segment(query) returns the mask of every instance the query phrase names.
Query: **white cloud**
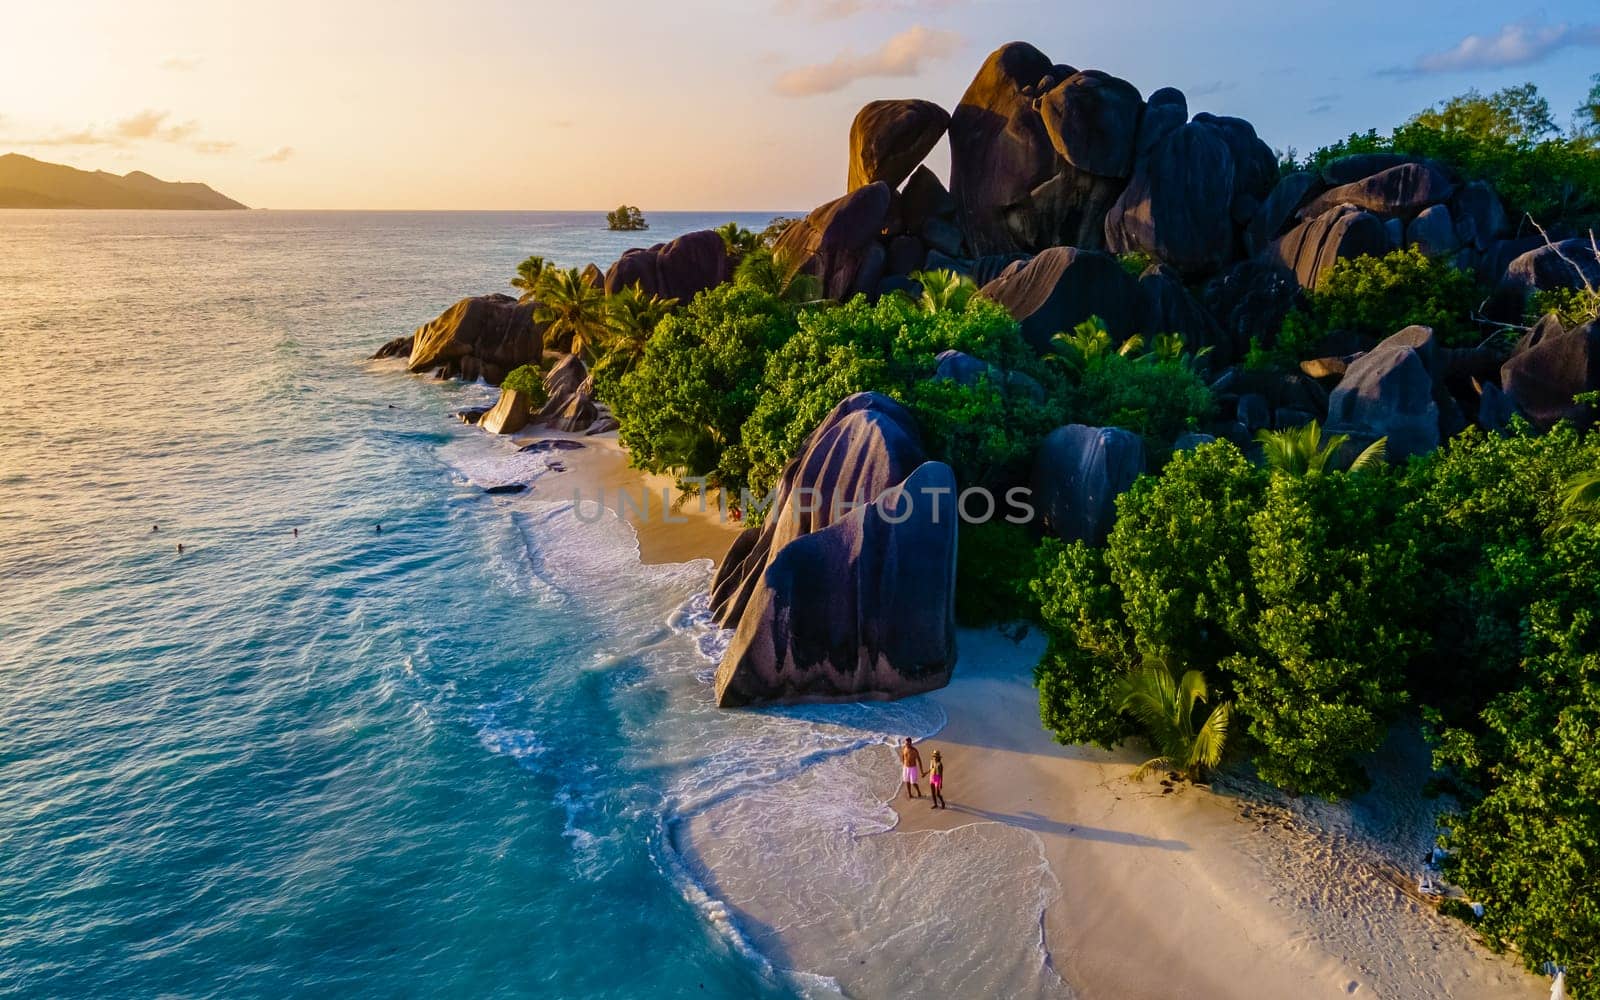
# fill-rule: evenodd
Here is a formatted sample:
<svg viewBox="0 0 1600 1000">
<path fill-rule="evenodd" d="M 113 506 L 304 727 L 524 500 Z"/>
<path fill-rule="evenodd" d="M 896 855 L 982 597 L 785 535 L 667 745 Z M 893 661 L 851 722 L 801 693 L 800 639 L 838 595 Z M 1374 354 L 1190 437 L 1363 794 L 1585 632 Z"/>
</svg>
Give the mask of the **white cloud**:
<svg viewBox="0 0 1600 1000">
<path fill-rule="evenodd" d="M 281 146 L 272 152 L 260 158 L 261 162 L 268 163 L 280 163 L 286 161 L 292 157 L 294 153 L 294 148 L 287 146 Z"/>
<path fill-rule="evenodd" d="M 202 59 L 198 57 L 184 56 L 174 56 L 166 59 L 160 64 L 161 68 L 167 70 L 183 72 L 195 70 L 202 64 Z"/>
<path fill-rule="evenodd" d="M 917 25 L 891 38 L 876 50 L 864 55 L 845 51 L 827 62 L 801 67 L 784 73 L 774 82 L 773 89 L 780 95 L 797 97 L 821 94 L 839 90 L 858 80 L 873 77 L 910 77 L 920 74 L 924 63 L 948 57 L 962 45 L 962 37 L 956 33 Z"/>
<path fill-rule="evenodd" d="M 1566 22 L 1550 25 L 1529 21 L 1521 21 L 1505 25 L 1491 35 L 1470 34 L 1449 49 L 1420 56 L 1411 66 L 1382 70 L 1385 75 L 1414 76 L 1481 70 L 1492 70 L 1531 65 L 1542 61 L 1561 49 L 1576 47 L 1600 47 L 1600 23 L 1571 24 Z"/>
<path fill-rule="evenodd" d="M 819 21 L 842 19 L 869 12 L 940 11 L 960 6 L 965 0 L 777 0 L 776 8 L 779 13 L 804 15 Z"/>
<path fill-rule="evenodd" d="M 171 113 L 147 109 L 115 122 L 108 131 L 92 127 L 40 136 L 10 139 L 13 144 L 36 147 L 91 146 L 95 145 L 121 147 L 134 143 L 150 141 L 176 143 L 186 141 L 198 131 L 199 126 L 194 121 L 166 124 Z M 217 141 L 197 143 L 197 147 L 220 145 Z"/>
</svg>

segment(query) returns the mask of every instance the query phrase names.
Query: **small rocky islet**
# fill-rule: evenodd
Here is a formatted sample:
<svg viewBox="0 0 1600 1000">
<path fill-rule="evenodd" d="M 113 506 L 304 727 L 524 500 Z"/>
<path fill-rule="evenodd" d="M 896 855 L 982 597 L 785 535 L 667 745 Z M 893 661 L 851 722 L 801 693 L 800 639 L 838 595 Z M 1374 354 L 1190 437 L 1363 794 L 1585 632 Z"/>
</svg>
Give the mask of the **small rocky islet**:
<svg viewBox="0 0 1600 1000">
<path fill-rule="evenodd" d="M 1534 293 L 1600 283 L 1600 263 L 1585 241 L 1519 232 L 1491 184 L 1463 177 L 1446 164 L 1393 153 L 1359 153 L 1287 174 L 1248 121 L 1190 110 L 1185 94 L 1166 86 L 1149 94 L 1108 73 L 1057 64 L 1028 43 L 1011 43 L 989 55 L 952 114 L 926 100 L 876 100 L 860 110 L 849 132 L 846 193 L 788 225 L 772 251 L 815 279 L 826 299 L 921 293 L 913 274 L 941 269 L 968 276 L 1015 318 L 1027 343 L 1044 353 L 1054 335 L 1097 317 L 1114 342 L 1173 332 L 1205 356 L 1218 414 L 1212 424 L 1177 441 L 1180 449 L 1220 437 L 1248 446 L 1256 431 L 1320 423 L 1358 448 L 1386 438 L 1391 461 L 1427 452 L 1470 426 L 1501 430 L 1516 415 L 1542 431 L 1562 420 L 1592 424 L 1594 408 L 1573 398 L 1600 388 L 1600 326 L 1545 317 L 1510 346 L 1449 347 L 1427 326 L 1409 326 L 1281 373 L 1243 364 L 1255 337 L 1272 330 L 1344 260 L 1410 248 L 1469 272 L 1493 292 L 1482 311 L 1490 320 L 1518 324 Z M 712 587 L 713 612 L 734 635 L 715 677 L 719 705 L 901 697 L 945 685 L 955 664 L 956 478 L 948 464 L 928 460 L 915 423 L 899 404 L 876 392 L 841 398 L 785 468 L 765 522 L 742 532 L 720 563 Z M 618 428 L 572 342 L 548 341 L 532 301 L 492 294 L 463 299 L 412 334 L 386 343 L 374 357 L 405 358 L 409 372 L 498 384 L 519 366 L 547 364 L 542 404 L 507 388 L 493 407 L 461 415 L 494 434 L 538 428 L 597 434 Z M 1148 466 L 1141 437 L 1122 428 L 1068 424 L 1043 437 L 1028 478 L 1037 529 L 1067 539 L 1103 542 L 1115 516 L 1115 500 Z M 589 264 L 583 279 L 609 295 L 630 288 L 682 303 L 732 278 L 737 261 L 723 237 L 709 229 L 625 253 L 605 271 Z M 1030 389 L 978 359 L 947 350 L 928 379 L 1000 377 L 1010 392 Z M 903 521 L 882 516 L 896 488 L 950 499 L 915 505 Z M 949 188 L 921 161 L 946 137 L 952 154 Z M 1149 261 L 1137 274 L 1124 265 L 1132 254 Z"/>
</svg>

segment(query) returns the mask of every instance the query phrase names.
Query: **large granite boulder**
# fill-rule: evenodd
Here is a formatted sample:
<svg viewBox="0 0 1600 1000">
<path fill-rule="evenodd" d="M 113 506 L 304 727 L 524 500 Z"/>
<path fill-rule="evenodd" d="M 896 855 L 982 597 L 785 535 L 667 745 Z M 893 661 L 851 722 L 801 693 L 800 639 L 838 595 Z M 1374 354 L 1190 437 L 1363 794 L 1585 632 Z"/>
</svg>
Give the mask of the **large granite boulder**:
<svg viewBox="0 0 1600 1000">
<path fill-rule="evenodd" d="M 1067 77 L 1039 98 L 1039 109 L 1049 139 L 1062 159 L 1077 170 L 1106 177 L 1125 178 L 1132 174 L 1136 139 L 1144 104 L 1138 90 L 1129 82 L 1097 70 L 1085 70 Z"/>
<path fill-rule="evenodd" d="M 1144 251 L 1186 275 L 1213 273 L 1234 258 L 1236 231 L 1254 215 L 1276 179 L 1275 172 L 1269 176 L 1264 164 L 1272 155 L 1246 122 L 1201 115 L 1163 137 L 1138 163 L 1133 176 L 1105 219 L 1106 245 L 1112 252 Z"/>
<path fill-rule="evenodd" d="M 1221 328 L 1224 341 L 1230 345 L 1232 357 L 1240 357 L 1246 352 L 1252 339 L 1257 337 L 1263 344 L 1276 335 L 1288 314 L 1300 297 L 1300 285 L 1293 271 L 1271 260 L 1254 258 L 1242 261 L 1207 282 L 1202 291 L 1202 303 Z"/>
<path fill-rule="evenodd" d="M 889 217 L 894 191 L 882 181 L 875 181 L 821 206 L 787 228 L 775 246 L 775 254 L 798 263 L 802 270 L 818 278 L 826 298 L 845 299 L 856 292 L 874 290 L 886 261 L 886 253 L 877 239 Z"/>
<path fill-rule="evenodd" d="M 1358 181 L 1394 167 L 1415 161 L 1415 157 L 1403 154 L 1378 152 L 1351 154 L 1330 161 L 1321 169 L 1321 178 L 1326 186 L 1340 186 Z"/>
<path fill-rule="evenodd" d="M 415 374 L 438 369 L 443 377 L 457 376 L 470 380 L 481 378 L 496 385 L 512 370 L 522 365 L 537 362 L 542 354 L 542 331 L 533 321 L 534 305 L 500 293 L 461 299 L 413 334 L 408 369 Z"/>
<path fill-rule="evenodd" d="M 1381 437 L 1387 437 L 1387 456 L 1393 461 L 1402 461 L 1413 455 L 1424 454 L 1436 448 L 1440 441 L 1440 412 L 1435 400 L 1435 382 L 1428 365 L 1434 350 L 1432 330 L 1414 325 L 1398 332 L 1352 362 L 1329 398 L 1327 430 L 1331 434 L 1348 434 L 1355 445 L 1363 447 Z"/>
<path fill-rule="evenodd" d="M 1258 252 L 1284 233 L 1293 220 L 1299 207 L 1325 187 L 1320 175 L 1310 171 L 1297 171 L 1285 175 L 1275 184 L 1246 229 L 1248 248 L 1253 252 Z"/>
<path fill-rule="evenodd" d="M 712 610 L 718 621 L 735 632 L 716 674 L 716 700 L 724 708 L 762 703 L 895 698 L 946 685 L 955 660 L 954 597 L 957 516 L 954 473 L 943 463 L 926 461 L 913 418 L 902 406 L 877 393 L 859 393 L 844 400 L 824 419 L 786 470 L 765 523 L 738 536 L 713 579 Z"/>
<path fill-rule="evenodd" d="M 592 377 L 578 355 L 567 355 L 547 372 L 542 380 L 547 400 L 541 409 L 529 418 L 529 423 L 572 432 L 587 430 L 596 419 L 599 412 L 594 398 Z"/>
<path fill-rule="evenodd" d="M 1487 181 L 1471 181 L 1458 189 L 1450 203 L 1458 243 L 1481 252 L 1488 250 L 1494 242 L 1509 231 L 1509 219 L 1494 188 Z"/>
<path fill-rule="evenodd" d="M 953 224 L 957 214 L 955 202 L 942 182 L 934 172 L 924 164 L 914 170 L 899 193 L 899 204 L 902 224 L 907 232 L 913 234 L 923 234 L 929 222 L 936 220 Z M 959 229 L 957 229 L 957 243 L 959 247 Z"/>
<path fill-rule="evenodd" d="M 527 394 L 514 389 L 502 388 L 500 395 L 495 404 L 478 419 L 477 425 L 492 434 L 511 434 L 522 430 L 531 420 L 531 406 Z"/>
<path fill-rule="evenodd" d="M 907 179 L 944 135 L 950 122 L 950 115 L 936 104 L 923 100 L 875 100 L 864 106 L 853 120 L 849 137 L 848 192 L 881 180 L 893 189 Z"/>
<path fill-rule="evenodd" d="M 1454 221 L 1447 206 L 1441 204 L 1428 207 L 1416 215 L 1405 228 L 1405 242 L 1407 246 L 1414 247 L 1429 256 L 1446 256 L 1457 250 L 1460 246 Z"/>
<path fill-rule="evenodd" d="M 1520 255 L 1510 262 L 1499 282 L 1497 297 L 1511 296 L 1523 304 L 1535 292 L 1563 288 L 1581 288 L 1586 284 L 1600 288 L 1600 254 L 1587 236 L 1541 245 Z"/>
<path fill-rule="evenodd" d="M 669 242 L 627 251 L 606 271 L 604 289 L 609 294 L 614 294 L 638 283 L 646 295 L 657 295 L 687 303 L 699 292 L 727 281 L 731 277 L 732 264 L 722 237 L 712 230 L 701 230 L 685 234 Z"/>
<path fill-rule="evenodd" d="M 1136 434 L 1120 428 L 1101 428 L 1072 424 L 1058 428 L 1045 437 L 1036 454 L 1031 479 L 1032 501 L 1044 529 L 1066 540 L 1082 540 L 1094 545 L 1103 545 L 1115 521 L 1115 501 L 1146 468 L 1142 439 Z"/>
<path fill-rule="evenodd" d="M 1134 332 L 1139 299 L 1139 286 L 1117 260 L 1105 254 L 1068 247 L 1053 247 L 1026 261 L 1015 261 L 982 287 L 982 295 L 1004 306 L 1021 325 L 1022 336 L 1041 353 L 1049 351 L 1052 337 L 1095 315 L 1104 321 L 1110 334 L 1119 342 Z"/>
<path fill-rule="evenodd" d="M 1224 366 L 1232 362 L 1235 353 L 1232 337 L 1225 337 L 1212 314 L 1201 305 L 1188 290 L 1177 273 L 1166 265 L 1152 264 L 1139 276 L 1134 331 L 1149 336 L 1167 333 L 1180 334 L 1188 351 L 1197 355 L 1204 347 L 1212 350 L 1206 357 L 1209 365 Z"/>
<path fill-rule="evenodd" d="M 1595 421 L 1596 406 L 1574 403 L 1574 396 L 1600 389 L 1600 322 L 1590 321 L 1567 331 L 1547 320 L 1521 341 L 1501 369 L 1501 385 L 1527 419 L 1539 429 L 1548 429 L 1564 418 L 1584 427 Z"/>
<path fill-rule="evenodd" d="M 959 223 L 974 253 L 981 255 L 1041 249 L 1020 239 L 1014 225 L 1031 214 L 1032 192 L 1058 174 L 1060 160 L 1036 104 L 1042 86 L 1070 75 L 1069 67 L 1057 67 L 1035 47 L 1021 42 L 1001 46 L 988 57 L 953 112 L 949 128 L 951 152 L 951 193 L 957 205 Z"/>
<path fill-rule="evenodd" d="M 1427 163 L 1409 162 L 1390 167 L 1356 181 L 1331 188 L 1310 202 L 1301 213 L 1303 218 L 1313 218 L 1341 205 L 1348 204 L 1385 216 L 1410 216 L 1428 206 L 1447 201 L 1455 191 L 1455 185 L 1442 170 Z"/>
<path fill-rule="evenodd" d="M 1383 255 L 1390 246 L 1383 222 L 1377 215 L 1351 204 L 1340 204 L 1303 222 L 1272 243 L 1264 254 L 1265 258 L 1294 272 L 1300 285 L 1307 290 L 1314 290 L 1338 259 L 1367 255 Z"/>
</svg>

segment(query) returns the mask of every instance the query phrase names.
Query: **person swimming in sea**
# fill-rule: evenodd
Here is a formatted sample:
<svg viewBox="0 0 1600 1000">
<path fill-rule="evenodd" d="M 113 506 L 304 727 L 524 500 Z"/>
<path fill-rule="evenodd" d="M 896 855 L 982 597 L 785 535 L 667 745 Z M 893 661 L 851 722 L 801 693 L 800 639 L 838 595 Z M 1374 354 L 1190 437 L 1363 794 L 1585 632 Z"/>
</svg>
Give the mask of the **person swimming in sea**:
<svg viewBox="0 0 1600 1000">
<path fill-rule="evenodd" d="M 907 796 L 920 798 L 920 771 L 921 761 L 920 754 L 910 737 L 905 737 L 899 751 L 903 769 L 902 776 Z"/>
<path fill-rule="evenodd" d="M 931 756 L 928 775 L 930 784 L 930 795 L 933 800 L 932 809 L 947 808 L 942 792 L 944 776 L 944 767 L 940 750 L 934 750 Z"/>
</svg>

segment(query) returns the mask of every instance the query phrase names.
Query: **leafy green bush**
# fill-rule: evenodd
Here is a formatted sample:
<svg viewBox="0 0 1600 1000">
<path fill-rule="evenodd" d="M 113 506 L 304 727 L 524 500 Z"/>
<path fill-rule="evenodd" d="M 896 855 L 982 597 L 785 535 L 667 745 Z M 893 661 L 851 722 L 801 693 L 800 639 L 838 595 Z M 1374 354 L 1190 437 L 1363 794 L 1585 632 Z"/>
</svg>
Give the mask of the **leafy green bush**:
<svg viewBox="0 0 1600 1000">
<path fill-rule="evenodd" d="M 1015 471 L 1041 436 L 1061 421 L 1059 408 L 987 379 L 970 386 L 931 379 L 939 352 L 949 349 L 963 351 L 1006 371 L 1021 371 L 1051 382 L 1002 306 L 975 298 L 963 310 L 927 312 L 904 297 L 888 296 L 871 305 L 860 297 L 837 307 L 806 310 L 798 316 L 798 332 L 771 355 L 761 384 L 759 400 L 743 430 L 742 441 L 749 458 L 750 480 L 762 491 L 772 485 L 805 438 L 836 403 L 853 392 L 876 390 L 908 406 L 916 417 L 930 456 L 950 463 L 962 484 L 988 483 Z"/>
<path fill-rule="evenodd" d="M 528 397 L 530 406 L 535 407 L 543 406 L 547 399 L 547 395 L 543 381 L 543 374 L 537 365 L 528 364 L 514 369 L 501 381 L 501 388 L 519 392 Z"/>
<path fill-rule="evenodd" d="M 635 367 L 618 381 L 610 403 L 620 425 L 620 434 L 634 464 L 649 471 L 708 476 L 714 484 L 737 490 L 749 483 L 749 466 L 741 440 L 741 429 L 763 396 L 762 376 L 769 359 L 795 332 L 794 313 L 785 303 L 753 286 L 726 284 L 699 294 L 688 307 L 666 316 L 656 327 Z"/>
<path fill-rule="evenodd" d="M 1555 288 L 1536 292 L 1530 298 L 1525 320 L 1531 325 L 1547 314 L 1555 313 L 1564 325 L 1569 327 L 1600 318 L 1600 295 L 1583 288 Z"/>
<path fill-rule="evenodd" d="M 1290 364 L 1318 355 L 1329 332 L 1343 330 L 1367 337 L 1384 338 L 1413 323 L 1431 327 L 1446 346 L 1469 346 L 1481 339 L 1470 317 L 1483 297 L 1473 276 L 1442 260 L 1430 258 L 1414 247 L 1394 251 L 1382 257 L 1363 256 L 1337 260 L 1332 270 L 1308 296 L 1309 311 L 1291 310 L 1277 338 L 1278 350 Z"/>
<path fill-rule="evenodd" d="M 1405 694 L 1403 672 L 1423 638 L 1406 624 L 1419 569 L 1416 554 L 1401 533 L 1397 492 L 1388 474 L 1333 472 L 1300 476 L 1257 469 L 1228 441 L 1177 454 L 1159 477 L 1145 477 L 1118 500 L 1118 519 L 1102 554 L 1081 546 L 1047 549 L 1034 587 L 1052 643 L 1039 671 L 1042 716 L 1062 740 L 1108 742 L 1128 731 L 1113 689 L 1128 672 L 1154 660 L 1173 665 L 1173 671 L 1199 669 L 1214 679 L 1218 699 L 1233 696 L 1262 777 L 1296 791 L 1325 795 L 1347 794 L 1361 786 L 1354 755 L 1376 749 Z"/>
<path fill-rule="evenodd" d="M 1051 357 L 1068 373 L 1067 411 L 1072 420 L 1093 426 L 1113 426 L 1133 431 L 1143 436 L 1147 455 L 1159 466 L 1179 435 L 1197 429 L 1215 414 L 1215 398 L 1198 372 L 1193 357 L 1185 353 L 1182 338 L 1174 334 L 1158 335 L 1147 346 L 1143 337 L 1131 337 L 1115 350 L 1105 324 L 1097 317 L 1091 317 L 1068 334 L 1059 334 L 1051 341 L 1055 352 Z"/>
<path fill-rule="evenodd" d="M 959 528 L 956 595 L 956 618 L 964 626 L 978 626 L 1035 617 L 1029 584 L 1033 576 L 1038 544 L 1029 528 L 999 518 L 975 523 L 962 522 Z"/>
</svg>

